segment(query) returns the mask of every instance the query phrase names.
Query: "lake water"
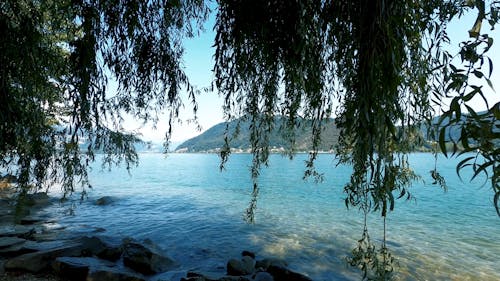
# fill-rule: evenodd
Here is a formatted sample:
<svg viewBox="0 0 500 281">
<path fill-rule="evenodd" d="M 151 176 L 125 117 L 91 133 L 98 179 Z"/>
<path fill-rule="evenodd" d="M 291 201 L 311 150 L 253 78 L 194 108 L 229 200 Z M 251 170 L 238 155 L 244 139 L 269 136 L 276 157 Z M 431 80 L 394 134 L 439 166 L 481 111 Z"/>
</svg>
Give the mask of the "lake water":
<svg viewBox="0 0 500 281">
<path fill-rule="evenodd" d="M 106 229 L 103 234 L 119 237 L 129 236 L 138 239 L 149 238 L 167 250 L 167 254 L 182 264 L 180 270 L 223 271 L 228 258 L 239 257 L 241 250 L 252 250 L 260 257 L 275 257 L 287 259 L 291 268 L 307 274 L 315 280 L 359 280 L 360 276 L 358 271 L 346 265 L 345 259 L 362 234 L 362 216 L 356 209 L 346 210 L 344 203 L 343 185 L 349 180 L 350 167 L 338 166 L 331 155 L 320 155 L 316 164 L 319 171 L 324 173 L 325 181 L 316 185 L 313 180 L 303 181 L 304 161 L 308 155 L 299 155 L 292 161 L 277 155 L 271 155 L 270 167 L 263 170 L 260 179 L 261 188 L 255 225 L 248 225 L 242 219 L 251 195 L 251 181 L 249 171 L 251 155 L 240 154 L 231 156 L 225 172 L 219 172 L 219 156 L 208 154 L 175 154 L 167 156 L 160 154 L 141 154 L 140 165 L 129 174 L 125 169 L 114 169 L 110 172 L 101 170 L 98 162 L 89 176 L 94 187 L 87 200 L 77 206 L 74 215 L 62 215 L 59 222 L 70 229 L 82 226 Z M 410 189 L 417 201 L 397 201 L 395 211 L 388 216 L 388 244 L 399 262 L 398 280 L 500 280 L 499 262 L 500 254 L 500 221 L 492 204 L 492 190 L 487 184 L 483 186 L 485 178 L 469 182 L 470 174 L 464 173 L 464 183 L 455 174 L 457 159 L 438 159 L 439 170 L 446 179 L 449 189 L 446 194 L 432 182 L 429 172 L 435 164 L 432 155 L 423 153 L 410 155 L 411 166 L 424 178 Z M 369 224 L 372 239 L 380 239 L 382 230 L 380 216 L 372 215 Z M 94 205 L 95 199 L 106 195 L 114 196 L 115 202 L 106 206 Z"/>
</svg>

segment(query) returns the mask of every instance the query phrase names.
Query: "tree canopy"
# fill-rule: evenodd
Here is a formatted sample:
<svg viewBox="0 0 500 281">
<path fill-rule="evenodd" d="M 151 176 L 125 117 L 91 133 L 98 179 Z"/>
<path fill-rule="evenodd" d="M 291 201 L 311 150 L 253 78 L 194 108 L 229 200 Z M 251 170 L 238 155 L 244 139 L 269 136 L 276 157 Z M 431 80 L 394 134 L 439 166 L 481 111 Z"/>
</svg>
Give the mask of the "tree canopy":
<svg viewBox="0 0 500 281">
<path fill-rule="evenodd" d="M 258 192 L 257 177 L 261 166 L 268 163 L 270 133 L 274 130 L 274 117 L 286 118 L 279 129 L 293 147 L 300 117 L 310 120 L 314 148 L 306 165 L 306 176 L 320 176 L 313 168 L 324 122 L 334 115 L 341 135 L 336 151 L 339 162 L 353 165 L 351 180 L 344 188 L 347 206 L 361 209 L 366 213 L 376 211 L 385 219 L 398 197 L 411 198 L 408 188 L 416 176 L 408 165 L 407 156 L 419 125 L 431 120 L 437 110 L 442 112 L 442 131 L 429 131 L 445 154 L 446 126 L 461 127 L 461 138 L 455 141 L 454 153 L 477 153 L 465 158 L 456 169 L 471 167 L 476 175 L 485 171 L 491 180 L 495 205 L 499 213 L 500 182 L 499 149 L 499 104 L 490 105 L 486 98 L 487 112 L 477 112 L 467 103 L 475 96 L 484 96 L 483 84 L 491 86 L 492 62 L 488 55 L 494 42 L 481 24 L 495 27 L 499 19 L 500 1 L 469 0 L 463 1 L 407 1 L 385 0 L 334 1 L 296 0 L 232 1 L 216 1 L 215 58 L 213 87 L 224 99 L 223 111 L 229 121 L 243 116 L 249 123 L 253 157 L 252 174 L 254 181 L 253 197 L 247 212 L 248 220 L 253 221 Z M 161 113 L 167 112 L 170 126 L 178 117 L 182 91 L 187 91 L 194 113 L 197 108 L 196 91 L 181 67 L 182 39 L 196 35 L 210 11 L 211 3 L 200 0 L 152 1 L 90 0 L 83 1 L 53 0 L 47 1 L 7 0 L 0 3 L 0 159 L 2 169 L 17 176 L 21 194 L 59 182 L 67 193 L 72 193 L 78 182 L 88 185 L 87 168 L 96 151 L 105 152 L 105 164 L 125 162 L 128 167 L 138 161 L 133 145 L 138 139 L 134 133 L 123 131 L 123 115 L 130 115 L 144 122 L 157 122 Z M 370 240 L 366 223 L 362 237 L 349 262 L 363 269 L 366 277 L 390 275 L 392 259 L 384 242 L 377 252 Z M 456 55 L 445 48 L 449 41 L 445 28 L 451 20 L 468 12 L 476 13 L 477 19 L 460 45 Z M 227 131 L 225 148 L 221 153 L 223 165 L 229 154 L 229 142 L 235 136 Z M 436 169 L 431 173 L 437 182 L 444 183 Z M 110 91 L 110 80 L 116 81 L 117 89 Z M 166 133 L 167 144 L 171 133 L 170 128 Z"/>
</svg>

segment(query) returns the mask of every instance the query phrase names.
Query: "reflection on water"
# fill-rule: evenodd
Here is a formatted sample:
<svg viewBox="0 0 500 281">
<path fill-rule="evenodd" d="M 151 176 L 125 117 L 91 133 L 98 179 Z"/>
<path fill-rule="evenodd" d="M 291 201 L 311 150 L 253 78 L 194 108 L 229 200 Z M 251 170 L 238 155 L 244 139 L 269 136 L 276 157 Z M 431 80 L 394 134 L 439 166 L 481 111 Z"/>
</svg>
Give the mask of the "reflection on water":
<svg viewBox="0 0 500 281">
<path fill-rule="evenodd" d="M 249 171 L 251 155 L 233 155 L 225 172 L 219 172 L 219 158 L 215 155 L 189 154 L 164 156 L 160 154 L 146 154 L 141 156 L 141 165 L 129 175 L 124 169 L 116 169 L 111 172 L 100 172 L 97 164 L 90 177 L 94 188 L 89 199 L 77 207 L 74 216 L 65 216 L 59 223 L 64 226 L 86 225 L 107 230 L 103 234 L 114 236 L 129 236 L 140 239 L 150 238 L 162 246 L 187 269 L 214 271 L 224 271 L 225 262 L 245 249 L 254 251 L 261 257 L 274 257 L 285 258 L 292 268 L 308 274 L 315 280 L 359 280 L 359 272 L 346 266 L 344 259 L 361 236 L 362 224 L 360 213 L 354 209 L 346 211 L 342 187 L 349 179 L 350 167 L 336 167 L 331 155 L 321 155 L 317 163 L 318 170 L 324 173 L 325 181 L 320 184 L 302 180 L 305 155 L 300 155 L 293 161 L 273 154 L 270 167 L 262 171 L 260 179 L 261 190 L 255 226 L 243 223 L 242 216 L 250 198 L 251 186 Z M 399 280 L 500 280 L 498 269 L 500 221 L 492 207 L 491 190 L 487 187 L 481 187 L 482 180 L 472 183 L 459 181 L 455 173 L 456 160 L 440 159 L 440 171 L 448 181 L 449 191 L 445 193 L 432 184 L 428 172 L 434 161 L 430 154 L 414 154 L 410 159 L 416 170 L 425 179 L 412 188 L 416 201 L 397 201 L 395 212 L 388 216 L 388 245 L 398 258 L 400 266 Z M 376 240 L 381 237 L 381 222 L 377 214 L 370 217 L 371 237 Z M 116 200 L 108 206 L 97 206 L 92 202 L 103 195 L 112 195 Z"/>
</svg>

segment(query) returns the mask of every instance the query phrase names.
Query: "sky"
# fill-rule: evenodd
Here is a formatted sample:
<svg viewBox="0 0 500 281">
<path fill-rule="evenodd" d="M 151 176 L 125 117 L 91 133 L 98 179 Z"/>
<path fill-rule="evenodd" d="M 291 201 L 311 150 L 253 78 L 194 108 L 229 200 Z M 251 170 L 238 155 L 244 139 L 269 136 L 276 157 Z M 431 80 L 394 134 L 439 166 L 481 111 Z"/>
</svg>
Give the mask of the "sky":
<svg viewBox="0 0 500 281">
<path fill-rule="evenodd" d="M 215 50 L 212 46 L 214 42 L 215 34 L 213 28 L 215 21 L 214 11 L 205 24 L 205 32 L 202 32 L 199 36 L 185 40 L 184 68 L 193 85 L 200 89 L 210 86 L 214 76 L 212 70 L 214 63 L 213 57 Z M 199 107 L 197 114 L 201 127 L 201 131 L 197 130 L 196 125 L 185 122 L 181 124 L 174 124 L 174 130 L 171 139 L 173 147 L 188 139 L 196 136 L 213 126 L 223 121 L 222 100 L 216 92 L 201 92 L 197 99 Z M 468 35 L 468 31 L 473 25 L 478 12 L 474 11 L 454 21 L 448 26 L 447 31 L 451 41 L 449 51 L 458 50 L 458 45 L 460 41 L 467 39 Z M 165 116 L 154 129 L 149 126 L 141 128 L 132 122 L 127 125 L 128 129 L 137 130 L 141 133 L 144 140 L 160 143 L 164 140 L 164 135 L 167 129 L 167 117 Z M 489 53 L 495 66 L 500 66 L 500 42 L 495 42 Z M 181 120 L 187 120 L 193 117 L 192 111 L 186 95 L 183 98 L 186 106 L 180 110 L 180 115 Z M 486 96 L 491 107 L 494 103 L 500 101 L 500 93 L 496 93 L 485 86 Z M 495 39 L 500 39 L 500 35 L 498 31 L 490 31 L 490 25 L 485 21 L 482 27 L 482 33 L 488 33 Z M 500 71 L 494 68 L 491 80 L 495 89 L 500 89 L 499 75 Z M 479 99 L 471 101 L 475 110 L 482 110 L 486 109 L 483 102 Z"/>
</svg>

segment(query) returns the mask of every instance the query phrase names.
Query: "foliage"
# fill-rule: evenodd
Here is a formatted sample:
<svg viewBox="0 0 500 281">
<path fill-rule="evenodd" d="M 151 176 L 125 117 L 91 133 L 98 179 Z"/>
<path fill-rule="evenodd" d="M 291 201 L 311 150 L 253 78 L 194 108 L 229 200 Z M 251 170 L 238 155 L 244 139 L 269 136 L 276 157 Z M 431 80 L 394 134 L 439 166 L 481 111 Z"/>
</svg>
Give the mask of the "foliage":
<svg viewBox="0 0 500 281">
<path fill-rule="evenodd" d="M 469 30 L 470 39 L 461 43 L 457 59 L 453 60 L 452 55 L 444 51 L 441 58 L 436 58 L 439 62 L 439 67 L 434 70 L 443 73 L 443 79 L 440 87 L 444 87 L 445 91 L 444 97 L 451 98 L 449 109 L 444 112 L 440 122 L 447 122 L 449 126 L 455 126 L 459 128 L 460 135 L 459 139 L 453 139 L 453 154 L 459 154 L 476 153 L 476 156 L 467 157 L 457 165 L 457 172 L 466 167 L 471 167 L 474 173 L 473 178 L 482 173 L 486 174 L 490 179 L 494 195 L 494 204 L 497 212 L 500 217 L 500 171 L 499 167 L 500 137 L 500 103 L 490 104 L 485 96 L 484 87 L 493 90 L 491 79 L 493 68 L 493 63 L 488 53 L 493 45 L 493 39 L 487 33 L 481 33 L 481 26 L 484 21 L 488 22 L 491 28 L 494 29 L 499 20 L 500 6 L 500 1 L 466 1 L 465 8 L 477 9 L 477 18 L 471 30 Z M 470 100 L 478 97 L 482 98 L 487 110 L 482 112 L 477 112 L 470 104 Z M 446 155 L 445 141 L 446 133 L 442 128 L 439 133 L 439 142 L 442 152 Z M 467 113 L 462 115 L 464 108 Z"/>
<path fill-rule="evenodd" d="M 500 104 L 489 105 L 484 95 L 482 80 L 491 88 L 492 61 L 487 57 L 494 40 L 480 29 L 485 20 L 493 27 L 498 23 L 500 2 L 479 0 L 455 1 L 416 1 L 376 0 L 346 1 L 282 0 L 218 1 L 215 46 L 214 86 L 224 99 L 224 112 L 227 120 L 245 120 L 245 124 L 237 122 L 233 132 L 227 128 L 221 156 L 224 165 L 230 152 L 229 143 L 241 130 L 242 125 L 248 126 L 253 163 L 251 171 L 254 182 L 251 202 L 247 212 L 247 219 L 253 222 L 259 191 L 257 180 L 261 166 L 267 164 L 273 133 L 278 130 L 294 152 L 301 118 L 309 120 L 312 148 L 304 175 L 317 176 L 314 165 L 326 121 L 335 113 L 340 136 L 336 152 L 340 163 L 350 163 L 353 168 L 351 180 L 344 188 L 347 206 L 363 210 L 365 218 L 369 212 L 379 212 L 383 220 L 394 208 L 397 197 L 410 199 L 409 186 L 417 177 L 408 166 L 407 155 L 418 138 L 416 132 L 423 121 L 431 122 L 436 109 L 443 112 L 438 131 L 429 130 L 446 156 L 446 140 L 454 142 L 454 154 L 474 152 L 483 157 L 467 157 L 457 168 L 472 167 L 475 174 L 489 173 L 494 193 L 494 202 L 500 216 L 500 173 L 498 144 Z M 201 0 L 151 1 L 99 0 L 72 1 L 67 0 L 30 1 L 5 0 L 0 3 L 0 168 L 17 176 L 22 193 L 26 193 L 33 183 L 38 190 L 45 184 L 60 183 L 65 193 L 73 192 L 76 181 L 87 185 L 87 168 L 97 150 L 105 153 L 105 166 L 124 161 L 128 167 L 138 161 L 133 145 L 138 140 L 136 134 L 124 131 L 123 122 L 126 115 L 155 125 L 161 113 L 168 112 L 170 126 L 178 117 L 181 89 L 185 89 L 196 113 L 196 91 L 181 67 L 182 39 L 194 35 L 208 15 L 208 4 Z M 362 268 L 367 278 L 391 278 L 393 260 L 385 244 L 385 231 L 381 247 L 377 250 L 370 241 L 366 222 L 362 239 L 350 262 Z M 477 12 L 477 19 L 456 56 L 444 48 L 449 42 L 446 32 L 447 22 L 469 11 Z M 468 103 L 475 97 L 483 97 L 488 108 L 487 112 L 476 112 Z M 446 139 L 451 127 L 460 129 L 460 138 Z M 437 184 L 445 183 L 435 168 L 431 173 Z M 80 150 L 80 143 L 88 143 L 87 150 Z M 166 134 L 167 144 L 171 132 L 170 128 Z M 277 125 L 277 116 L 285 121 Z"/>
<path fill-rule="evenodd" d="M 17 175 L 20 189 L 24 194 L 34 183 L 36 190 L 59 182 L 66 193 L 72 193 L 77 182 L 83 183 L 83 187 L 88 186 L 87 171 L 89 162 L 94 160 L 94 153 L 98 151 L 105 154 L 104 164 L 109 166 L 123 161 L 129 167 L 138 161 L 133 144 L 139 140 L 134 132 L 126 132 L 122 126 L 125 116 L 131 116 L 143 122 L 158 122 L 159 114 L 165 111 L 169 114 L 169 125 L 176 120 L 181 102 L 179 93 L 182 88 L 189 92 L 194 111 L 196 111 L 195 91 L 181 68 L 182 38 L 193 35 L 194 31 L 199 29 L 208 12 L 205 2 L 196 0 L 176 1 L 136 1 L 102 0 L 72 1 L 66 0 L 32 1 L 25 0 L 19 1 L 6 0 L 0 3 L 0 162 L 2 170 Z M 80 143 L 88 144 L 87 150 L 80 150 Z M 170 128 L 166 134 L 167 142 L 171 132 Z"/>
<path fill-rule="evenodd" d="M 483 115 L 477 114 L 465 104 L 475 96 L 483 96 L 482 87 L 468 82 L 471 76 L 483 79 L 490 85 L 491 62 L 486 55 L 494 41 L 489 36 L 481 33 L 481 22 L 486 19 L 493 27 L 498 21 L 498 1 L 491 1 L 489 11 L 485 11 L 486 1 L 299 1 L 220 1 L 216 25 L 215 85 L 225 101 L 224 110 L 229 121 L 240 116 L 249 116 L 253 157 L 254 191 L 248 213 L 248 220 L 253 222 L 258 188 L 256 180 L 260 166 L 267 164 L 269 136 L 274 129 L 272 120 L 278 115 L 288 118 L 285 128 L 281 128 L 293 145 L 295 137 L 296 121 L 299 116 L 312 120 L 312 134 L 314 149 L 306 166 L 306 175 L 315 175 L 313 164 L 321 138 L 322 122 L 335 111 L 340 137 L 337 152 L 339 162 L 353 164 L 351 180 L 344 188 L 347 206 L 361 208 L 365 214 L 375 210 L 384 218 L 394 209 L 396 197 L 412 198 L 408 188 L 417 177 L 408 166 L 406 155 L 415 139 L 415 126 L 424 122 L 431 122 L 435 107 L 444 111 L 440 132 L 435 134 L 442 150 L 446 155 L 446 133 L 452 125 L 461 128 L 460 141 L 467 152 L 479 150 L 486 160 L 485 164 L 472 164 L 476 175 L 491 166 L 494 172 L 492 179 L 497 207 L 499 199 L 497 122 L 493 112 L 500 112 L 497 105 Z M 449 42 L 446 32 L 446 24 L 452 19 L 460 16 L 472 8 L 478 8 L 478 19 L 469 33 L 474 39 L 463 42 L 459 55 L 465 65 L 464 69 L 454 66 L 454 57 L 442 48 Z M 355 256 L 371 256 L 360 263 L 356 257 L 350 262 L 361 266 L 367 276 L 369 267 L 381 269 L 378 274 L 386 280 L 385 269 L 392 268 L 389 257 L 379 266 L 379 256 L 388 257 L 385 241 L 379 251 L 374 250 L 365 232 Z M 445 187 L 443 179 L 435 168 L 432 173 L 435 182 Z M 466 123 L 461 123 L 461 105 L 469 110 Z M 224 163 L 230 151 L 228 144 L 221 154 Z M 482 73 L 483 65 L 489 65 L 489 76 Z M 449 110 L 445 105 L 447 98 L 452 98 Z M 461 166 L 471 165 L 465 160 Z M 232 137 L 228 133 L 226 143 Z"/>
</svg>

